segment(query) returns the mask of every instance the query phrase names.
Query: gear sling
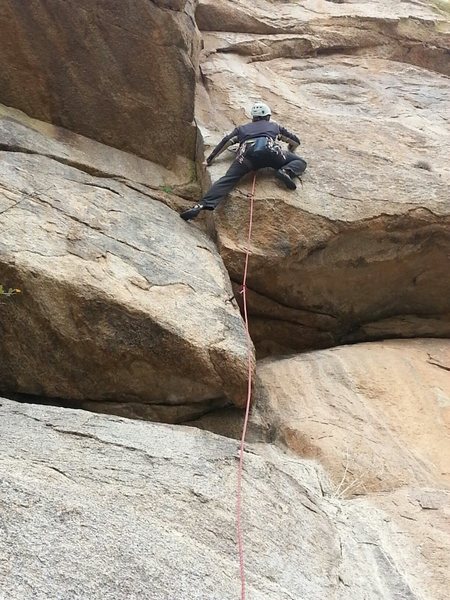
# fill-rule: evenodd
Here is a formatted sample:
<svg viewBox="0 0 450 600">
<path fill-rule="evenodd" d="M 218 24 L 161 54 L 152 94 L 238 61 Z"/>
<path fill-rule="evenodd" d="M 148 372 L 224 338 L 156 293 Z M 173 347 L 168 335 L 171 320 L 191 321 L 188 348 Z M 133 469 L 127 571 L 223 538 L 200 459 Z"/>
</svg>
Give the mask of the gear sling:
<svg viewBox="0 0 450 600">
<path fill-rule="evenodd" d="M 237 161 L 241 157 L 246 158 L 257 165 L 257 164 L 266 162 L 270 163 L 281 154 L 282 150 L 280 146 L 276 144 L 273 138 L 264 136 L 263 136 L 247 140 L 240 145 L 237 157 Z M 267 164 L 266 166 L 272 166 L 271 164 Z"/>
</svg>

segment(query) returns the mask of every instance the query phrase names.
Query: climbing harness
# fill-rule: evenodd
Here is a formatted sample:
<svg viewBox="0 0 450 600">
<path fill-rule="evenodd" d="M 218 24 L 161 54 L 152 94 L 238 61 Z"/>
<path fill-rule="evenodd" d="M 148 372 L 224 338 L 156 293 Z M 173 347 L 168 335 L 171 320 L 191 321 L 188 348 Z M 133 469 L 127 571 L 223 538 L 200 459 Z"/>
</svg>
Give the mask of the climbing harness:
<svg viewBox="0 0 450 600">
<path fill-rule="evenodd" d="M 246 407 L 240 446 L 237 484 L 236 521 L 237 540 L 239 556 L 241 588 L 241 600 L 245 600 L 246 596 L 245 565 L 244 548 L 242 526 L 242 486 L 244 459 L 245 441 L 248 425 L 252 394 L 252 348 L 249 328 L 247 302 L 247 288 L 246 286 L 250 253 L 250 247 L 253 223 L 253 212 L 256 182 L 256 171 L 253 178 L 252 190 L 249 196 L 250 203 L 249 212 L 249 222 L 245 261 L 244 271 L 241 291 L 243 302 L 244 319 L 247 338 L 248 370 L 248 382 Z"/>
<path fill-rule="evenodd" d="M 256 161 L 256 165 L 262 159 L 266 164 L 269 159 L 275 160 L 278 156 L 283 154 L 281 146 L 272 138 L 268 136 L 263 136 L 251 139 L 250 139 L 243 142 L 240 146 L 237 152 L 237 159 L 240 163 L 244 158 L 251 161 Z"/>
</svg>

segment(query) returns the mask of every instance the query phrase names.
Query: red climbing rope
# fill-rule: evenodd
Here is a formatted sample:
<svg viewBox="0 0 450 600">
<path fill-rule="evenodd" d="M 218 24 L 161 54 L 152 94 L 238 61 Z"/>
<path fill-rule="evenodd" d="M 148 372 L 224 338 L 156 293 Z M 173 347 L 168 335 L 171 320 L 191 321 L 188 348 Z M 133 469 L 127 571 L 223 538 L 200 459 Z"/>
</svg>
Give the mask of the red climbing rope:
<svg viewBox="0 0 450 600">
<path fill-rule="evenodd" d="M 249 330 L 247 303 L 247 289 L 246 285 L 247 279 L 253 221 L 253 211 L 256 183 L 256 172 L 253 179 L 252 189 L 249 197 L 250 201 L 249 220 L 248 234 L 246 250 L 245 264 L 241 292 L 243 299 L 243 308 L 245 325 L 247 336 L 248 360 L 248 382 L 246 408 L 240 446 L 237 488 L 237 502 L 236 507 L 237 513 L 236 526 L 240 568 L 241 590 L 241 600 L 245 600 L 246 596 L 245 566 L 243 537 L 242 526 L 242 485 L 245 441 L 250 411 L 252 392 L 252 345 Z"/>
</svg>

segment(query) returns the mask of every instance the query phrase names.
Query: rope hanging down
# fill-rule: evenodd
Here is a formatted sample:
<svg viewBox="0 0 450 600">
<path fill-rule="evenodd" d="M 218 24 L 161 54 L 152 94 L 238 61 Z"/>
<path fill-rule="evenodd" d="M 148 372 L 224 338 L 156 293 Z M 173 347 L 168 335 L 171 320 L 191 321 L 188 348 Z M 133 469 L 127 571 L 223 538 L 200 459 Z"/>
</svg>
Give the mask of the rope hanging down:
<svg viewBox="0 0 450 600">
<path fill-rule="evenodd" d="M 237 538 L 239 555 L 241 588 L 241 600 L 245 600 L 246 596 L 245 566 L 242 524 L 242 484 L 245 443 L 250 411 L 252 392 L 252 347 L 249 329 L 247 302 L 247 289 L 246 285 L 247 279 L 253 221 L 253 212 L 256 182 L 256 173 L 255 171 L 251 192 L 249 196 L 250 201 L 249 220 L 248 234 L 246 250 L 245 264 L 241 292 L 243 300 L 243 308 L 245 325 L 247 337 L 248 361 L 248 382 L 246 408 L 240 446 L 237 486 L 237 502 L 236 506 L 237 516 L 236 520 Z"/>
</svg>

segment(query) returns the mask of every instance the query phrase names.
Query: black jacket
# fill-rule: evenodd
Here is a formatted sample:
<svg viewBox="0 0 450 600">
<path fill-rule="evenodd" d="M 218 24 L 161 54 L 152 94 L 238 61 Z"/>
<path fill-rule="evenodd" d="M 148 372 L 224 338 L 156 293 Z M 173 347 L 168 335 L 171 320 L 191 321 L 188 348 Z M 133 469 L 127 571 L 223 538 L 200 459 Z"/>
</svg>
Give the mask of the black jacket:
<svg viewBox="0 0 450 600">
<path fill-rule="evenodd" d="M 300 140 L 295 134 L 291 133 L 283 127 L 272 121 L 258 120 L 235 128 L 230 134 L 226 135 L 216 147 L 207 159 L 209 164 L 213 159 L 230 146 L 236 143 L 240 144 L 249 139 L 260 137 L 269 137 L 273 139 L 279 139 L 289 144 L 292 151 L 300 144 Z"/>
</svg>

